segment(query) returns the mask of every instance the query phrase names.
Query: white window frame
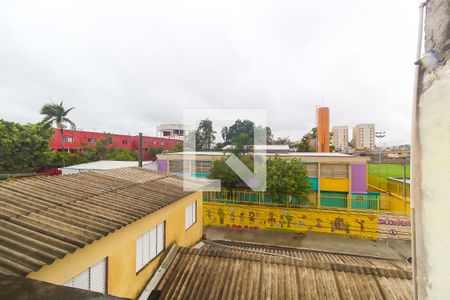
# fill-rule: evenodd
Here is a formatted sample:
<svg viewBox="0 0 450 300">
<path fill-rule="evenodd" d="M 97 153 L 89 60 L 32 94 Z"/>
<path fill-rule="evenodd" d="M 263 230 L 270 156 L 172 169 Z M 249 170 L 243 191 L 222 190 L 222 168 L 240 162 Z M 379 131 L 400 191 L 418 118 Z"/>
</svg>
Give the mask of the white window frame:
<svg viewBox="0 0 450 300">
<path fill-rule="evenodd" d="M 187 230 L 194 225 L 197 221 L 197 201 L 195 201 L 186 206 L 185 211 L 185 230 Z"/>
<path fill-rule="evenodd" d="M 161 254 L 165 248 L 165 229 L 166 223 L 164 220 L 163 222 L 154 227 L 148 231 L 139 236 L 136 241 L 136 273 L 139 273 L 143 269 L 153 260 Z"/>
<path fill-rule="evenodd" d="M 95 264 L 91 266 L 76 276 L 67 281 L 64 285 L 65 286 L 87 290 L 91 291 L 98 292 L 105 294 L 107 293 L 108 265 L 108 258 L 106 257 Z"/>
</svg>

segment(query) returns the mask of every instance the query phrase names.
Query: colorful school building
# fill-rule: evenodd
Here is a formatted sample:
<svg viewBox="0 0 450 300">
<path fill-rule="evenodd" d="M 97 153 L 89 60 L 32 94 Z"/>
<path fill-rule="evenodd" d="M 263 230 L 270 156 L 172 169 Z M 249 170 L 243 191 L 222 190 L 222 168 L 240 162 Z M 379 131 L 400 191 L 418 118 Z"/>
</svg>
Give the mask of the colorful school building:
<svg viewBox="0 0 450 300">
<path fill-rule="evenodd" d="M 367 165 L 368 158 L 360 156 L 354 156 L 338 153 L 279 153 L 278 155 L 284 159 L 299 159 L 306 164 L 308 175 L 308 179 L 311 185 L 312 197 L 316 199 L 313 206 L 326 207 L 347 208 L 359 205 L 363 208 L 379 209 L 379 201 L 370 201 L 378 198 L 378 193 L 368 192 L 367 187 L 368 170 Z M 222 152 L 178 152 L 159 155 L 157 162 L 159 171 L 180 175 L 187 174 L 194 177 L 207 177 L 214 161 L 225 158 L 230 154 Z M 266 154 L 256 154 L 269 157 L 276 154 L 268 153 Z M 362 200 L 359 204 L 357 200 Z M 186 166 L 187 170 L 183 170 Z"/>
</svg>

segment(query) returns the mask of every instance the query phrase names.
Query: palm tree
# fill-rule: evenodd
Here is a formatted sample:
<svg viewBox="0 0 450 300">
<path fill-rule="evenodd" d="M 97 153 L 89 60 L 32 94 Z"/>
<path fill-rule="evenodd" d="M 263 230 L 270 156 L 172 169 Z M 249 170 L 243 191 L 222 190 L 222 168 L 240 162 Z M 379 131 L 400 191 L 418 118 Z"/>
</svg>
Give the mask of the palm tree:
<svg viewBox="0 0 450 300">
<path fill-rule="evenodd" d="M 63 130 L 66 126 L 65 123 L 68 123 L 73 130 L 76 127 L 74 122 L 67 118 L 67 114 L 75 107 L 68 108 L 70 109 L 65 110 L 63 106 L 63 101 L 59 104 L 53 103 L 48 103 L 42 106 L 41 111 L 40 109 L 40 114 L 44 115 L 43 121 L 47 124 L 51 125 L 55 124 L 57 128 L 59 128 L 61 133 L 62 151 L 64 152 L 65 148 L 64 147 L 64 134 Z"/>
</svg>

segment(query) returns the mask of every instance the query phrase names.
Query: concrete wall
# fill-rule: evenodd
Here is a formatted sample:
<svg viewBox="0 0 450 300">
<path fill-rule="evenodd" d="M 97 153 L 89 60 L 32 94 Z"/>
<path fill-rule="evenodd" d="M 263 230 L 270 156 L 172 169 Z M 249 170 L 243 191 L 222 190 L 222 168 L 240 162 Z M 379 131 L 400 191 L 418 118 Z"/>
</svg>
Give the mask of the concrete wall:
<svg viewBox="0 0 450 300">
<path fill-rule="evenodd" d="M 162 222 L 166 221 L 165 245 L 167 251 L 173 243 L 185 247 L 191 246 L 201 239 L 202 231 L 202 197 L 200 192 L 196 192 L 170 205 L 94 242 L 87 246 L 67 255 L 62 259 L 56 261 L 49 265 L 42 267 L 39 271 L 30 273 L 27 277 L 55 284 L 63 284 L 103 258 L 108 257 L 108 267 L 107 284 L 108 294 L 121 297 L 136 298 L 145 286 L 159 265 L 164 254 L 159 255 L 137 274 L 135 269 L 136 265 L 136 241 L 139 236 Z M 185 206 L 197 200 L 197 222 L 187 230 L 185 230 Z"/>
<path fill-rule="evenodd" d="M 328 210 L 320 210 L 266 206 L 250 205 L 243 205 L 212 203 L 204 203 L 204 208 L 203 221 L 204 225 L 221 226 L 225 226 L 239 228 L 248 228 L 258 230 L 277 230 L 299 232 L 315 232 L 328 233 L 352 237 L 378 239 L 378 217 L 376 213 L 343 212 Z"/>
<path fill-rule="evenodd" d="M 419 84 L 418 129 L 418 145 L 413 144 L 414 159 L 412 173 L 412 200 L 416 209 L 416 219 L 418 294 L 418 299 L 450 299 L 450 261 L 448 257 L 450 246 L 450 183 L 450 58 L 450 2 L 446 0 L 431 0 L 427 6 L 425 26 L 425 51 L 434 50 L 440 59 L 439 63 L 433 70 L 429 70 L 424 73 Z"/>
<path fill-rule="evenodd" d="M 410 240 L 411 238 L 411 221 L 409 216 L 404 216 L 396 214 L 385 213 L 378 215 L 378 233 L 379 233 L 378 237 L 383 239 L 387 238 L 391 239 L 395 239 Z"/>
</svg>

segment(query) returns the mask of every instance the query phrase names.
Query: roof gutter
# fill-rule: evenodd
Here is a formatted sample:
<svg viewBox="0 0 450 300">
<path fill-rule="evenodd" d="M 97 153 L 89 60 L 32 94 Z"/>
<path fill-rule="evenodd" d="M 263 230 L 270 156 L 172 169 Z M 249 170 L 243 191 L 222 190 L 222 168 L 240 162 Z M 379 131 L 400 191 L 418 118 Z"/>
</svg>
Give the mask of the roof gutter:
<svg viewBox="0 0 450 300">
<path fill-rule="evenodd" d="M 165 273 L 173 261 L 180 247 L 175 244 L 173 244 L 167 255 L 144 289 L 141 293 L 138 298 L 138 300 L 147 300 L 160 281 L 163 277 Z"/>
</svg>

